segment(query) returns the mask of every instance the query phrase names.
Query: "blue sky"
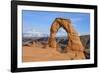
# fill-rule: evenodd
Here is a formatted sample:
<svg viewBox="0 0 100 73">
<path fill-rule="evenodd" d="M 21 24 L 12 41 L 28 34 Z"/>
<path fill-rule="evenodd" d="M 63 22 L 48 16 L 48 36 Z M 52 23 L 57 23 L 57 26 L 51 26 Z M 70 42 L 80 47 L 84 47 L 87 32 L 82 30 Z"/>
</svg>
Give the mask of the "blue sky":
<svg viewBox="0 0 100 73">
<path fill-rule="evenodd" d="M 38 35 L 40 33 L 49 34 L 50 32 L 50 27 L 55 19 L 56 18 L 61 17 L 66 19 L 70 19 L 71 20 L 73 25 L 76 30 L 80 35 L 89 34 L 90 30 L 90 14 L 88 13 L 82 13 L 68 12 L 54 12 L 40 11 L 25 10 L 22 11 L 22 15 L 23 19 L 22 17 L 23 21 L 22 20 L 23 24 L 23 33 L 35 33 L 35 31 Z M 62 29 L 60 29 L 57 34 L 60 35 L 65 35 L 67 34 L 63 32 L 66 32 Z"/>
</svg>

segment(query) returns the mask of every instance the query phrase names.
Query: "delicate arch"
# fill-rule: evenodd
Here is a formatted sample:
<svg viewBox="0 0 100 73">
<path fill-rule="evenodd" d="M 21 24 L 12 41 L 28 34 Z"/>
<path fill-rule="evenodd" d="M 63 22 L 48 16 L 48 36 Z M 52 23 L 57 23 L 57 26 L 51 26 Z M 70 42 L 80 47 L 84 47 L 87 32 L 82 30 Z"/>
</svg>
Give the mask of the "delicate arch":
<svg viewBox="0 0 100 73">
<path fill-rule="evenodd" d="M 56 18 L 51 26 L 50 31 L 50 36 L 48 42 L 49 46 L 56 49 L 57 48 L 56 35 L 56 34 L 60 27 L 61 27 L 65 30 L 68 35 L 68 44 L 66 43 L 65 51 L 66 49 L 66 51 L 69 50 L 75 50 L 73 51 L 79 50 L 77 51 L 81 50 L 79 51 L 84 51 L 84 48 L 80 40 L 80 36 L 79 38 L 78 34 L 72 25 L 70 20 L 69 19 L 57 18 Z"/>
</svg>

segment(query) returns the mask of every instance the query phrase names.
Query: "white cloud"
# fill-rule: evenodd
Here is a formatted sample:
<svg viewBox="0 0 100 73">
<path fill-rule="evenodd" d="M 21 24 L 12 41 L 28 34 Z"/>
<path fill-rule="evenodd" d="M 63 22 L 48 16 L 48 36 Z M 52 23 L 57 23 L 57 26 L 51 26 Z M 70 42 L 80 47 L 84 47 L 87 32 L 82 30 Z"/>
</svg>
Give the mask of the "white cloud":
<svg viewBox="0 0 100 73">
<path fill-rule="evenodd" d="M 66 29 L 60 28 L 57 33 L 56 36 L 62 37 L 63 36 L 67 36 L 67 32 L 64 30 Z"/>
<path fill-rule="evenodd" d="M 64 28 L 63 30 L 62 26 L 61 28 L 59 28 L 58 32 L 60 32 L 63 33 L 61 32 L 65 33 L 66 32 Z"/>
<path fill-rule="evenodd" d="M 74 18 L 71 18 L 72 23 L 73 22 L 77 22 L 82 21 L 82 18 L 80 17 L 76 18 L 78 17 Z"/>
</svg>

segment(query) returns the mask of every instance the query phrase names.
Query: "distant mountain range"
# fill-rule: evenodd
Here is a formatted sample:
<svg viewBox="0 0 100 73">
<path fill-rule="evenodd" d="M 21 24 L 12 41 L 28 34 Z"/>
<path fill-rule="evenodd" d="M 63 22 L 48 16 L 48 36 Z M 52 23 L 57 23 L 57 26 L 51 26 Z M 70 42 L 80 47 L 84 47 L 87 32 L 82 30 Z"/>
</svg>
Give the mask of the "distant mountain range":
<svg viewBox="0 0 100 73">
<path fill-rule="evenodd" d="M 48 36 L 47 34 L 41 34 L 41 36 L 34 34 L 36 35 L 32 34 L 25 34 L 24 32 L 23 38 L 22 42 L 23 40 L 23 44 L 30 41 L 36 41 L 41 42 L 42 41 L 47 42 L 49 37 Z M 80 37 L 81 41 L 84 47 L 86 48 L 90 48 L 90 35 L 83 35 L 81 36 Z M 67 37 L 65 36 L 63 37 L 56 37 L 57 42 L 62 44 L 66 45 L 66 44 L 68 41 Z"/>
<path fill-rule="evenodd" d="M 48 34 L 42 33 L 23 33 L 23 37 L 29 38 L 36 37 L 48 37 Z"/>
</svg>

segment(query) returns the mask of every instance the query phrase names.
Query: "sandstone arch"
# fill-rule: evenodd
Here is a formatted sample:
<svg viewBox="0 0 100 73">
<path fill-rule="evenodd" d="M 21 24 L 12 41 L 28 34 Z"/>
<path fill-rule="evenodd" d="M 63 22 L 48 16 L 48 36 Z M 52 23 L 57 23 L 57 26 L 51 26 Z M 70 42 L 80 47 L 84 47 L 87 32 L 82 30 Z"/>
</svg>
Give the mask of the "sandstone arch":
<svg viewBox="0 0 100 73">
<path fill-rule="evenodd" d="M 65 47 L 65 51 L 71 50 L 72 51 L 82 51 L 83 53 L 84 49 L 84 48 L 80 40 L 80 38 L 78 34 L 72 25 L 70 20 L 68 19 L 58 18 L 57 17 L 51 26 L 50 31 L 50 36 L 48 41 L 49 47 L 52 47 L 53 49 L 57 49 L 56 35 L 56 34 L 60 27 L 62 27 L 64 30 L 65 28 L 65 30 L 68 35 L 68 44 L 65 44 L 68 46 Z M 66 36 L 66 38 L 67 38 L 67 37 Z"/>
</svg>

